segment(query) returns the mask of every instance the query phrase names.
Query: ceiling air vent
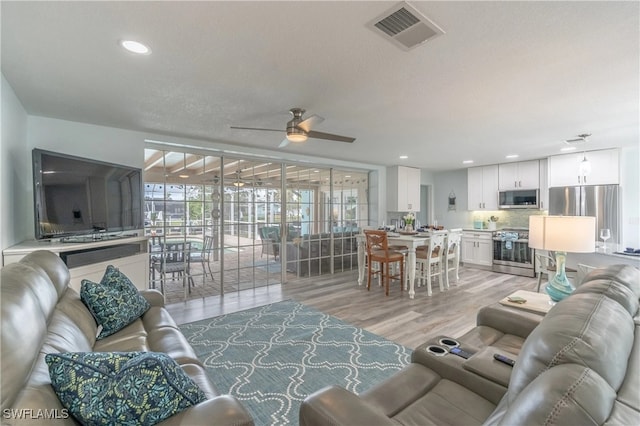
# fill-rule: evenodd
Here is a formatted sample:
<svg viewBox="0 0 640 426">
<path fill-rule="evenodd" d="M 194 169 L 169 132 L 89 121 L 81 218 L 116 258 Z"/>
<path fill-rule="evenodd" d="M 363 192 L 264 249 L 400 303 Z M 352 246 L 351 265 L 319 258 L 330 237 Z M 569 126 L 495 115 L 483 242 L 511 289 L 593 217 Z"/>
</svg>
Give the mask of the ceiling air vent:
<svg viewBox="0 0 640 426">
<path fill-rule="evenodd" d="M 382 36 L 400 48 L 408 51 L 421 44 L 444 33 L 444 31 L 406 2 L 402 2 L 393 7 L 393 8 L 369 23 L 368 26 Z"/>
</svg>

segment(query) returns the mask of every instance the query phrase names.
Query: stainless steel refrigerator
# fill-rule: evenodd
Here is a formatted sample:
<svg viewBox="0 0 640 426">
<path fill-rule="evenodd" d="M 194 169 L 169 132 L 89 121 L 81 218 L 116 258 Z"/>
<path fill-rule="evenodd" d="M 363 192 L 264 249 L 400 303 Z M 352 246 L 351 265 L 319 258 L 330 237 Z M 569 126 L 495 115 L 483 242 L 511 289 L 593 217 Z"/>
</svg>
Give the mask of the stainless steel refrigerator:
<svg viewBox="0 0 640 426">
<path fill-rule="evenodd" d="M 619 244 L 620 240 L 619 195 L 619 185 L 601 185 L 597 186 L 561 187 L 549 188 L 549 214 L 554 215 L 577 216 L 592 216 L 596 217 L 596 238 L 599 238 L 600 230 L 604 228 L 610 229 L 611 234 L 611 238 L 607 240 L 607 245 L 614 245 Z"/>
</svg>

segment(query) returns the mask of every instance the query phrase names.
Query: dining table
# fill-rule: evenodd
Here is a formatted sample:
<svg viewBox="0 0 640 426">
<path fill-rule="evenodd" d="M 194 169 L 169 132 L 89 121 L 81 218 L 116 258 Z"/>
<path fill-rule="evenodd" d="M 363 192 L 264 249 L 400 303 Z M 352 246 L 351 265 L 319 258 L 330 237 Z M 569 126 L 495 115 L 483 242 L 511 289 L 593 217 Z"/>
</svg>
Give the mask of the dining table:
<svg viewBox="0 0 640 426">
<path fill-rule="evenodd" d="M 406 268 L 409 284 L 409 298 L 413 299 L 415 295 L 416 256 L 416 247 L 429 244 L 429 233 L 421 233 L 406 235 L 388 232 L 387 237 L 389 244 L 408 246 L 408 251 L 406 261 Z M 357 244 L 358 276 L 358 285 L 361 286 L 364 280 L 365 271 L 366 237 L 363 233 L 356 236 Z"/>
</svg>

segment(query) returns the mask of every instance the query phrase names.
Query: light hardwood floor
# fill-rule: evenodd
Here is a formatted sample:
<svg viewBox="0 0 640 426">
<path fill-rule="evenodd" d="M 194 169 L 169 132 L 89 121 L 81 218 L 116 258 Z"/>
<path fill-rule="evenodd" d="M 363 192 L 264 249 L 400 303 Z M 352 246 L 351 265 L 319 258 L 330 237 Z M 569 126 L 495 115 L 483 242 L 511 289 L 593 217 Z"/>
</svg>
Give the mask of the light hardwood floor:
<svg viewBox="0 0 640 426">
<path fill-rule="evenodd" d="M 397 282 L 392 284 L 389 297 L 385 297 L 383 288 L 372 283 L 371 291 L 367 291 L 366 282 L 360 287 L 357 283 L 357 270 L 332 275 L 302 279 L 285 284 L 227 294 L 223 296 L 215 296 L 167 305 L 168 310 L 179 324 L 186 323 L 284 300 L 291 299 L 329 314 L 412 349 L 436 335 L 459 336 L 475 326 L 476 314 L 481 307 L 494 303 L 519 289 L 536 291 L 537 279 L 498 273 L 460 266 L 460 281 L 441 293 L 435 281 L 433 285 L 433 295 L 429 298 L 424 287 L 417 288 L 415 298 L 410 300 L 406 291 L 401 291 Z"/>
</svg>

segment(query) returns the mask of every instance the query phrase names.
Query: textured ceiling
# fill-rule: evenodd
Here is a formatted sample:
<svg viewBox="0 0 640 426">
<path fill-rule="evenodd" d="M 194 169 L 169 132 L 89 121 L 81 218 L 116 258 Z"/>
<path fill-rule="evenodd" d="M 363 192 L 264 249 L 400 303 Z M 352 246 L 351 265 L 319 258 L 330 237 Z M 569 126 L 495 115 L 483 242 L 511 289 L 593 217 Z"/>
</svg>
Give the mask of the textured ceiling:
<svg viewBox="0 0 640 426">
<path fill-rule="evenodd" d="M 503 162 L 506 154 L 518 153 L 523 160 L 560 153 L 561 141 L 581 133 L 593 133 L 585 149 L 638 145 L 639 133 L 640 2 L 410 2 L 444 30 L 445 34 L 406 53 L 366 27 L 368 23 L 398 2 L 2 2 L 2 72 L 29 114 L 203 140 L 276 150 L 282 140 L 289 108 L 299 106 L 326 119 L 314 130 L 357 137 L 353 144 L 311 139 L 278 151 L 385 165 L 402 164 L 436 170 L 461 168 L 463 159 L 474 159 L 476 165 Z M 134 56 L 123 51 L 116 42 L 127 37 L 148 43 L 154 52 L 149 56 Z M 282 133 L 229 129 L 232 125 L 283 129 Z"/>
</svg>

